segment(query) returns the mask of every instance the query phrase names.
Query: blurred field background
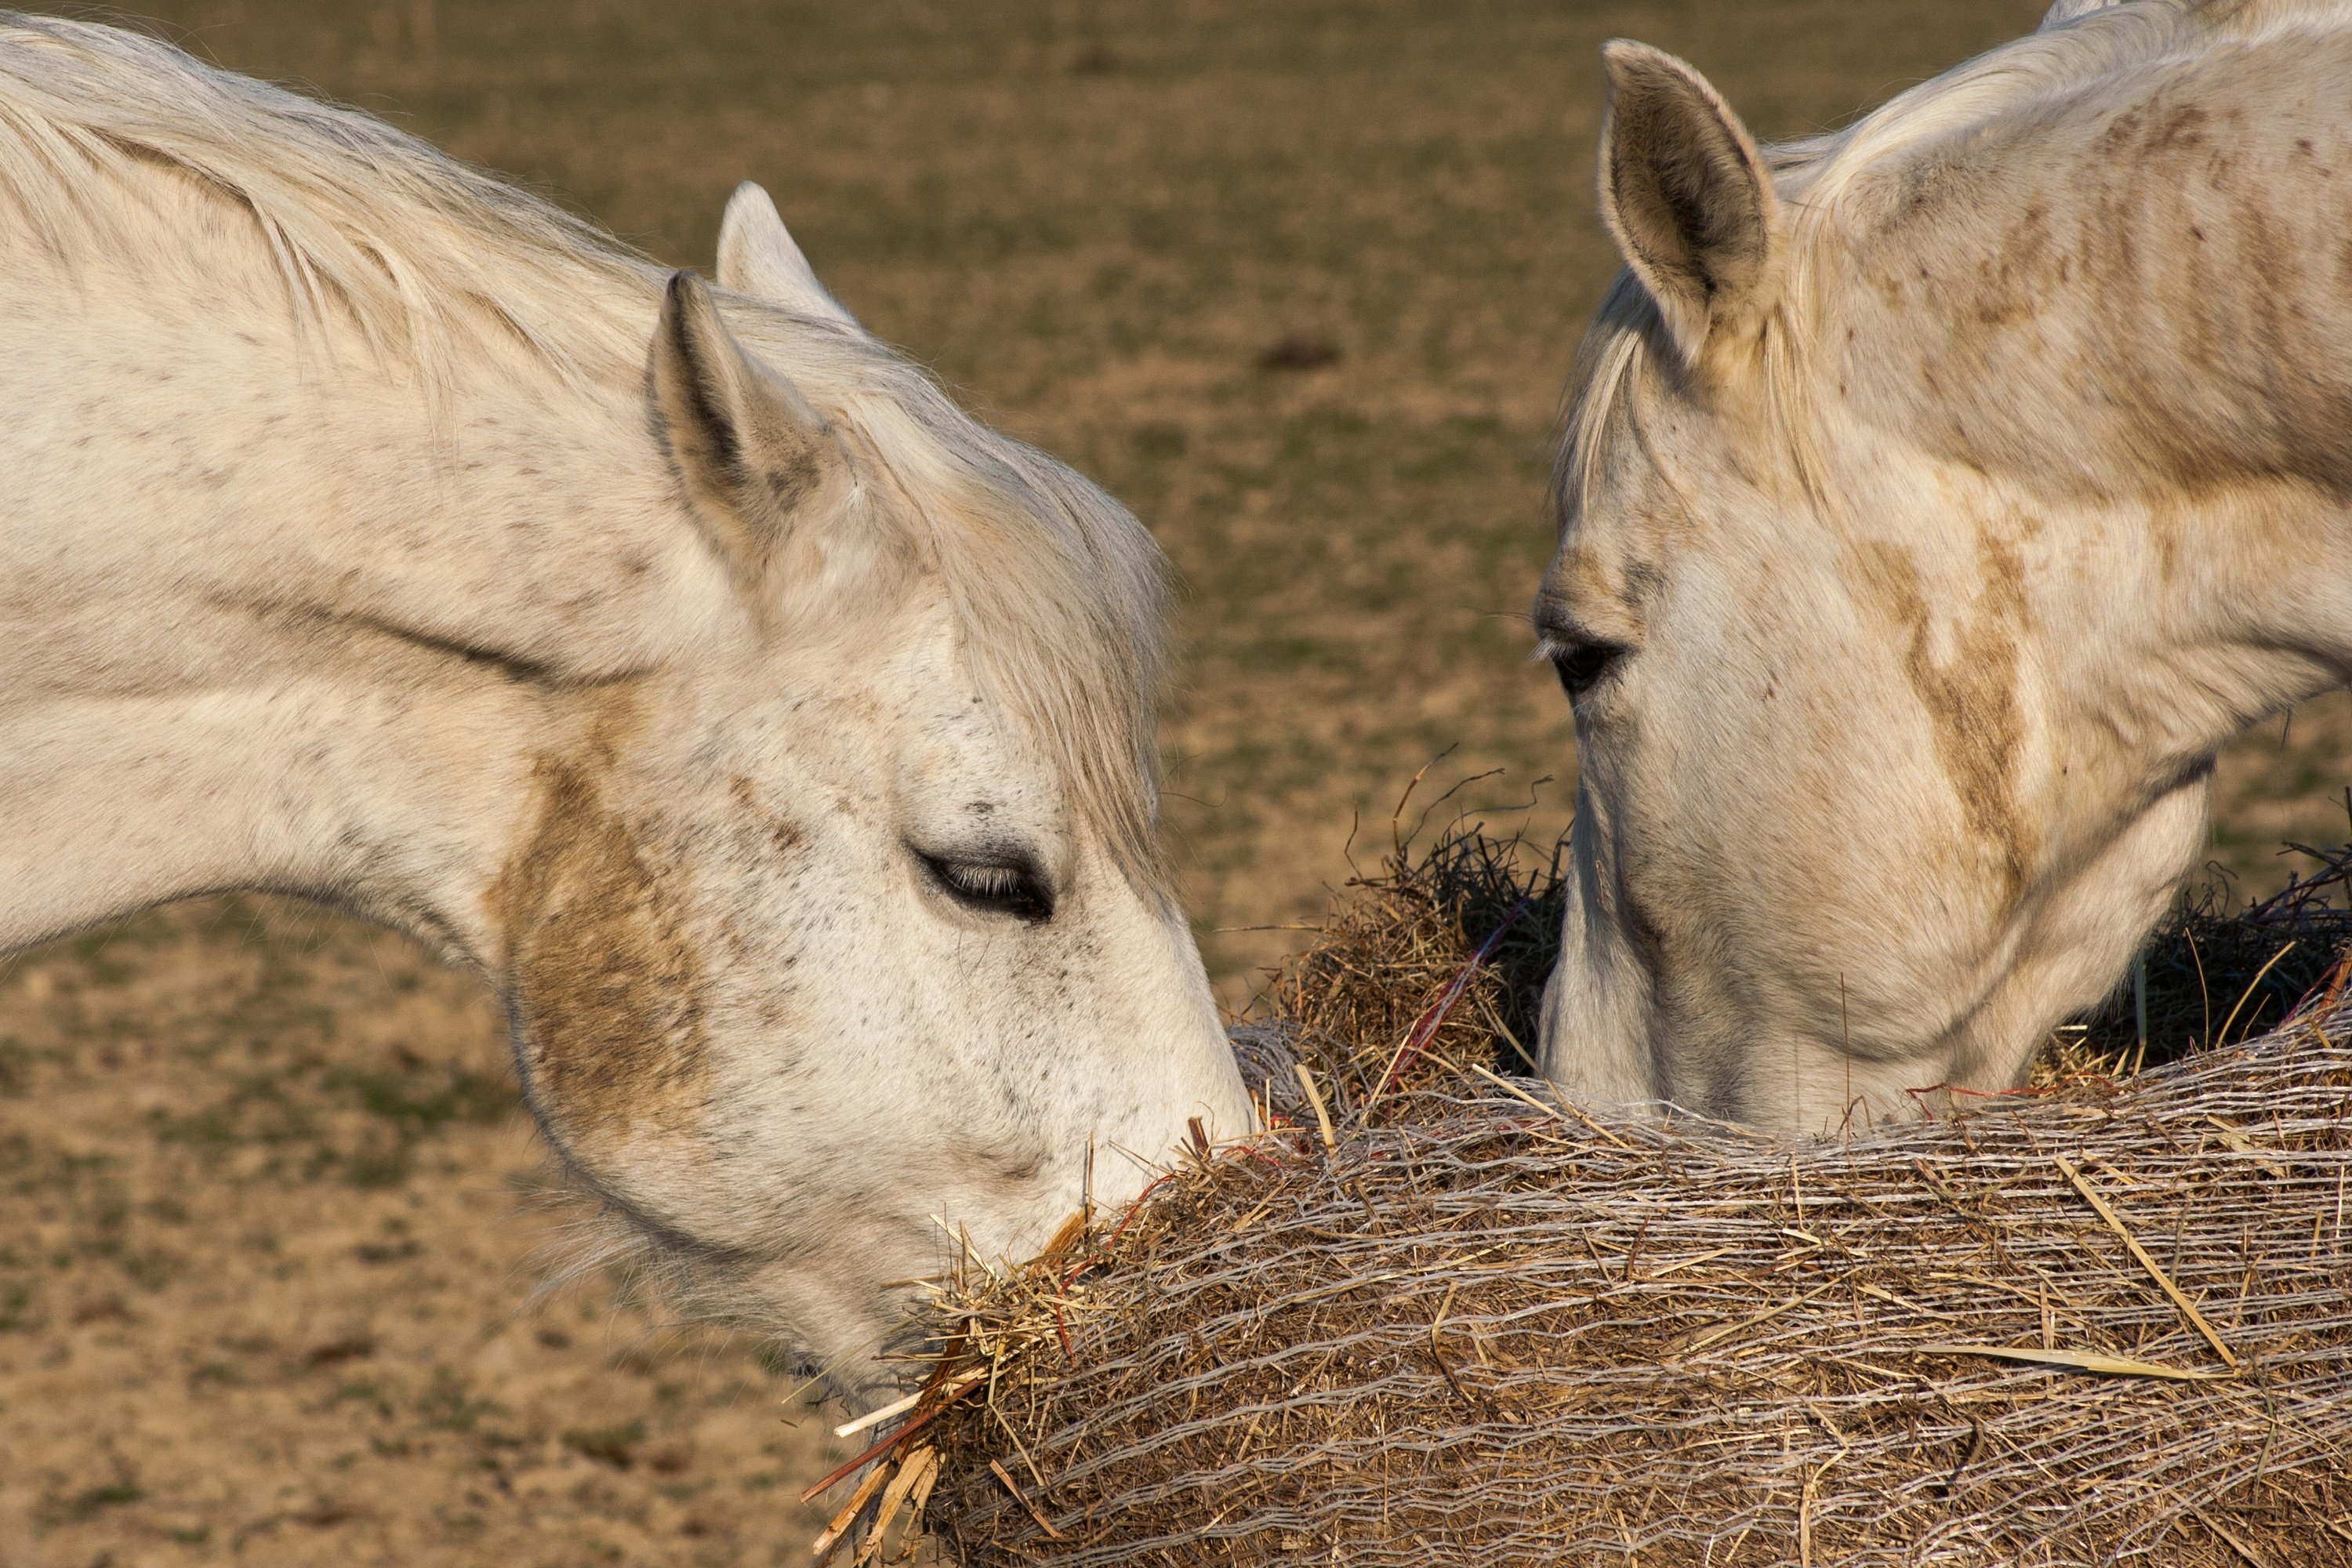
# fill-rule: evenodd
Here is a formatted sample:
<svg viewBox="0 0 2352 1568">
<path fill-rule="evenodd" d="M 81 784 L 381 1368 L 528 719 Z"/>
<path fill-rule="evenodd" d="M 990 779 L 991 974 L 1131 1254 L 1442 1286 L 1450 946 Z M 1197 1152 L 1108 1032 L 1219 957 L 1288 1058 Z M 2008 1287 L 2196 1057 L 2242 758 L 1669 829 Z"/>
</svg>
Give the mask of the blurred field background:
<svg viewBox="0 0 2352 1568">
<path fill-rule="evenodd" d="M 1403 784 L 1441 752 L 1423 796 L 1490 770 L 1456 797 L 1544 842 L 1565 826 L 1575 764 L 1565 702 L 1528 654 L 1523 611 L 1549 548 L 1541 499 L 1557 398 L 1581 325 L 1613 268 L 1590 200 L 1603 37 L 1633 35 L 1686 54 L 1768 137 L 1820 129 L 2034 23 L 2040 6 L 2000 0 L 1756 0 L 1756 4 L 1329 0 L 884 0 L 822 5 L 747 0 L 149 0 L 153 26 L 215 61 L 384 113 L 463 156 L 541 187 L 669 261 L 708 268 L 722 201 L 739 178 L 766 183 L 825 282 L 871 327 L 933 366 L 985 416 L 1076 462 L 1143 515 L 1183 574 L 1183 686 L 1167 720 L 1171 834 L 1220 991 L 1238 1005 L 1350 873 L 1378 859 Z M 534 1300 L 563 1215 L 519 1110 L 491 1001 L 395 939 L 296 906 L 240 899 L 170 910 L 0 968 L 0 1565 L 741 1563 L 801 1562 L 815 1517 L 795 1496 L 841 1447 L 754 1347 L 665 1328 L 600 1274 Z M 2333 698 L 2241 742 L 2221 770 L 2215 855 L 2252 889 L 2282 879 L 2281 838 L 2342 837 L 2352 705 Z"/>
</svg>

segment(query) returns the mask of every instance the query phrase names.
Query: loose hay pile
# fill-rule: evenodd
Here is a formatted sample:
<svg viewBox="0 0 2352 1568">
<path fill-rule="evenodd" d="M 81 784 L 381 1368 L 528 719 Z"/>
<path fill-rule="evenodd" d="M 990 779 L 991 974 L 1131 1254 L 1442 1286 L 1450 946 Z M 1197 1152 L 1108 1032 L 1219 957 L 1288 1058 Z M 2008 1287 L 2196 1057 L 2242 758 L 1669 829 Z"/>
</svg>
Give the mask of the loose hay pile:
<svg viewBox="0 0 2352 1568">
<path fill-rule="evenodd" d="M 1005 1280 L 976 1269 L 950 1302 L 947 1350 L 866 1495 L 929 1500 L 929 1524 L 963 1563 L 1479 1564 L 2352 1563 L 2352 1243 L 2343 1232 L 2352 1155 L 2352 1018 L 2339 970 L 2286 1027 L 2121 1079 L 2112 1051 L 2145 1049 L 2108 1015 L 2053 1050 L 2044 1089 L 1998 1113 L 1778 1143 L 1689 1119 L 1662 1124 L 1553 1107 L 1541 1087 L 1481 1076 L 1512 1067 L 1558 921 L 1549 882 L 1523 887 L 1496 847 L 1468 838 L 1375 882 L 1276 992 L 1270 1026 L 1243 1037 L 1287 1131 L 1187 1163 L 1139 1206 Z M 2205 1036 L 2278 984 L 2296 945 L 2304 990 L 2332 966 L 2346 924 L 2322 890 L 2226 922 L 2189 909 L 2154 948 L 2148 1010 L 2168 1032 L 2186 1016 L 2171 949 L 2194 942 Z M 1330 1141 L 1289 1059 L 1295 1054 L 1324 1104 Z"/>
</svg>

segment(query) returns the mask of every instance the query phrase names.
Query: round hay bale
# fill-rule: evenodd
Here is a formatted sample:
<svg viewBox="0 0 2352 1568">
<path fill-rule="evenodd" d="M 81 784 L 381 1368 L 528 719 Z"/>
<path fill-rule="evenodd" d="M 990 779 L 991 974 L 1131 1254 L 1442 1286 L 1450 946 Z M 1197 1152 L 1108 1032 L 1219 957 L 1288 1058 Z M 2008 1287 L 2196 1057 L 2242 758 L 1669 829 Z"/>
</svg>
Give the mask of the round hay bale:
<svg viewBox="0 0 2352 1568">
<path fill-rule="evenodd" d="M 970 1363 L 995 1374 L 940 1422 L 933 1516 L 964 1563 L 2352 1563 L 2352 1244 L 2338 1220 L 2352 1158 L 2352 1055 L 2315 1022 L 2103 1092 L 2085 1089 L 2011 1110 L 1797 1145 L 1697 1124 L 1590 1121 L 1501 1094 L 1417 1104 L 1411 1121 L 1343 1133 L 1335 1152 L 1299 1134 L 1180 1173 L 1082 1279 L 1003 1285 L 967 1302 Z"/>
<path fill-rule="evenodd" d="M 2101 1069 L 2080 1033 L 2053 1055 L 2040 1089 L 1980 1113 L 1781 1142 L 1695 1119 L 1592 1114 L 1494 1069 L 1519 1038 L 1510 944 L 1546 890 L 1458 878 L 1448 892 L 1401 862 L 1276 996 L 1278 1023 L 1238 1039 L 1284 1130 L 1188 1161 L 1128 1215 L 1112 1215 L 1011 1277 L 975 1267 L 941 1302 L 940 1357 L 867 1495 L 928 1500 L 928 1522 L 963 1563 L 1746 1564 L 2352 1564 L 2352 1006 L 2338 1005 L 2342 972 L 2281 1029 L 2124 1078 Z M 2245 948 L 2278 969 L 2268 936 Z"/>
</svg>

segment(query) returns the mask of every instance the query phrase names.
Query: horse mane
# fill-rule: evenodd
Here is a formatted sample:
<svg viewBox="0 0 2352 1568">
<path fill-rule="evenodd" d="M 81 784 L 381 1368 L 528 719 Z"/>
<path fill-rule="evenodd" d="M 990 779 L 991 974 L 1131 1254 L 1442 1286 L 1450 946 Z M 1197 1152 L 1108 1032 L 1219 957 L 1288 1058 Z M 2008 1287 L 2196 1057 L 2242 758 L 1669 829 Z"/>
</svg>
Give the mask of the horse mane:
<svg viewBox="0 0 2352 1568">
<path fill-rule="evenodd" d="M 2340 26 L 2347 12 L 2341 0 L 2138 0 L 2126 4 L 2062 0 L 2037 32 L 2001 45 L 1906 90 L 1842 130 L 1779 144 L 1766 151 L 1780 193 L 1797 216 L 1801 255 L 1804 227 L 1834 215 L 1855 177 L 1945 139 L 1966 134 L 1998 118 L 2052 100 L 2120 73 L 2155 66 L 2178 54 L 2224 40 L 2255 42 L 2331 18 Z"/>
<path fill-rule="evenodd" d="M 0 12 L 0 200 L 10 209 L 9 244 L 33 244 L 58 264 L 157 268 L 157 251 L 204 244 L 208 237 L 170 235 L 136 193 L 163 171 L 241 212 L 259 235 L 298 326 L 317 335 L 331 322 L 356 331 L 386 367 L 412 371 L 428 389 L 442 384 L 459 346 L 478 342 L 485 324 L 572 375 L 586 377 L 607 363 L 642 361 L 646 340 L 627 306 L 652 297 L 660 274 L 650 261 L 550 203 L 491 177 L 375 119 L 202 64 L 169 44 L 131 32 L 58 18 Z"/>
<path fill-rule="evenodd" d="M 202 64 L 163 41 L 107 26 L 0 11 L 0 245 L 35 247 L 70 277 L 105 267 L 188 281 L 208 237 L 171 233 L 137 193 L 161 171 L 215 198 L 257 231 L 293 328 L 309 339 L 356 331 L 383 373 L 410 378 L 428 400 L 495 352 L 576 388 L 621 387 L 639 396 L 665 268 L 593 226 L 375 119 Z M 1164 666 L 1165 563 L 1152 540 L 1120 505 L 1064 465 L 971 419 L 918 365 L 856 329 L 722 295 L 726 314 L 747 324 L 796 387 L 886 466 L 911 502 L 919 552 L 941 575 L 973 673 L 1055 763 L 1074 808 L 1139 889 L 1165 897 L 1169 881 L 1156 835 L 1155 730 Z"/>
<path fill-rule="evenodd" d="M 2060 0 L 2040 31 L 2000 46 L 1908 89 L 1843 129 L 1762 148 L 1791 227 L 1783 294 L 1765 333 L 1765 385 L 1775 425 L 1790 439 L 1801 485 L 1817 509 L 1834 505 L 1830 479 L 1810 439 L 1809 398 L 1800 368 L 1808 361 L 1813 316 L 1809 298 L 1813 266 L 1851 225 L 1869 223 L 1857 185 L 1860 178 L 1959 139 L 1999 118 L 2049 102 L 2120 72 L 2150 67 L 2179 52 L 2223 39 L 2254 41 L 2347 14 L 2342 0 Z M 1589 501 L 1606 429 L 1618 420 L 1631 421 L 1639 435 L 1638 402 L 1629 391 L 1674 357 L 1654 302 L 1630 272 L 1620 272 L 1580 350 L 1552 480 L 1554 511 L 1562 521 Z"/>
</svg>

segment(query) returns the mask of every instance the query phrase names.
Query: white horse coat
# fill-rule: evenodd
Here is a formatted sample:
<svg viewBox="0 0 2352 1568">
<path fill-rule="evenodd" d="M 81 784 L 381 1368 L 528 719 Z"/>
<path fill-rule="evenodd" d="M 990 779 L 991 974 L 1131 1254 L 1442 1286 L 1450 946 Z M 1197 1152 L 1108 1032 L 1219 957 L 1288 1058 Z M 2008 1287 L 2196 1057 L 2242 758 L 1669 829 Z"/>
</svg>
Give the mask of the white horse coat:
<svg viewBox="0 0 2352 1568">
<path fill-rule="evenodd" d="M 1212 1134 L 1246 1131 L 1249 1108 L 1154 844 L 1151 730 L 1161 647 L 1160 557 L 1133 519 L 1069 470 L 971 422 L 824 293 L 756 187 L 730 206 L 716 294 L 372 121 L 208 69 L 152 41 L 63 21 L 0 17 L 0 948 L 20 948 L 167 900 L 234 888 L 295 893 L 387 921 L 487 973 L 508 1002 L 530 1102 L 555 1147 L 713 1310 L 778 1334 L 855 1395 L 882 1385 L 872 1354 L 898 1327 L 908 1288 L 965 1241 L 984 1256 L 1034 1248 L 1083 1199 L 1120 1202 L 1196 1116 Z"/>
<path fill-rule="evenodd" d="M 1544 1061 L 1563 1085 L 1597 1099 L 1665 1100 L 1753 1123 L 1808 1131 L 1915 1110 L 1936 1086 L 2012 1086 L 2050 1027 L 2108 992 L 2204 842 L 2206 784 L 2217 749 L 2243 729 L 2352 675 L 2352 8 L 2316 0 L 2144 0 L 2104 9 L 2066 0 L 2041 31 L 1903 95 L 1844 132 L 1766 153 L 1691 68 L 1640 45 L 1612 45 L 1601 201 L 1628 268 L 1582 351 L 1558 489 L 1561 535 L 1534 617 L 1576 705 L 1581 777 L 1564 952 L 1546 998 Z"/>
</svg>

